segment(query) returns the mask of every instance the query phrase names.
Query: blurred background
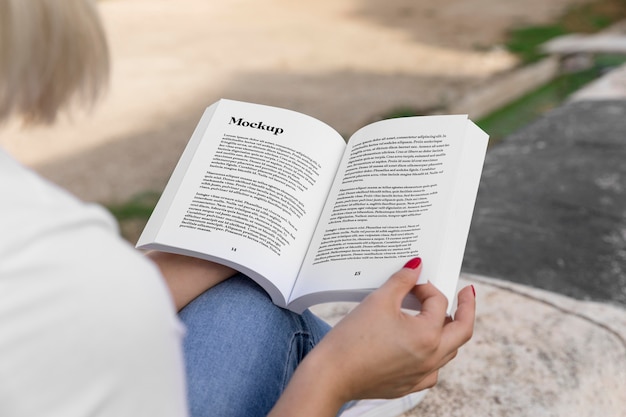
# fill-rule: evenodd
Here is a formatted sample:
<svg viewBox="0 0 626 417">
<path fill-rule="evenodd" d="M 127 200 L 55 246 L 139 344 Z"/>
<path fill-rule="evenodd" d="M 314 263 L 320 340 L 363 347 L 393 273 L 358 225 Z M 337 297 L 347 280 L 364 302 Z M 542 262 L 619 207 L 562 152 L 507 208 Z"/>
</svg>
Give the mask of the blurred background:
<svg viewBox="0 0 626 417">
<path fill-rule="evenodd" d="M 300 111 L 325 121 L 346 137 L 366 123 L 383 118 L 438 113 L 466 113 L 491 135 L 491 153 L 507 136 L 527 126 L 553 108 L 557 108 L 585 84 L 620 66 L 626 59 L 619 51 L 585 54 L 544 53 L 542 43 L 567 34 L 623 33 L 621 21 L 626 17 L 625 0 L 319 0 L 314 2 L 234 0 L 224 2 L 200 0 L 103 0 L 98 3 L 108 36 L 112 58 L 112 76 L 107 96 L 90 112 L 75 111 L 63 116 L 54 126 L 23 129 L 17 121 L 10 122 L 0 138 L 0 144 L 24 163 L 84 199 L 105 204 L 121 221 L 123 234 L 134 243 L 205 107 L 222 97 L 284 107 Z M 613 297 L 626 303 L 625 283 L 617 283 L 621 295 Z M 479 265 L 471 265 L 474 271 L 484 273 Z M 625 280 L 623 269 L 616 272 Z"/>
</svg>

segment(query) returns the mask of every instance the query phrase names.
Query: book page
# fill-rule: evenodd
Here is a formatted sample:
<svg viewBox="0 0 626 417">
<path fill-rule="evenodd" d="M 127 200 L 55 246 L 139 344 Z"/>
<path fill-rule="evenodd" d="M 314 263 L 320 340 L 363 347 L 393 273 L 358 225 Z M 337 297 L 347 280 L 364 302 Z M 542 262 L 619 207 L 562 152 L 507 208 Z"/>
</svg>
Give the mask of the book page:
<svg viewBox="0 0 626 417">
<path fill-rule="evenodd" d="M 156 242 L 177 248 L 177 252 L 219 261 L 256 278 L 263 277 L 284 293 L 289 294 L 305 254 L 345 146 L 343 138 L 328 126 L 308 116 L 284 109 L 226 100 L 221 100 L 211 113 L 206 129 L 195 134 L 202 136 L 189 142 L 194 148 L 189 164 L 176 168 L 185 174 L 173 174 L 179 179 L 175 195 L 171 195 L 167 215 L 160 226 Z"/>
<path fill-rule="evenodd" d="M 455 295 L 457 283 L 454 279 L 447 279 L 446 277 L 454 278 L 460 273 L 466 245 L 481 177 L 489 139 L 488 135 L 472 122 L 468 121 L 466 140 L 466 144 L 463 148 L 458 163 L 459 169 L 457 173 L 457 179 L 451 200 L 448 206 L 447 222 L 447 228 L 444 234 L 445 239 L 442 243 L 436 275 L 433 279 L 440 290 L 448 296 L 449 302 L 448 308 L 449 312 L 456 307 L 456 299 Z"/>
<path fill-rule="evenodd" d="M 315 291 L 326 293 L 318 299 L 331 302 L 334 296 L 345 301 L 353 293 L 355 302 L 370 290 L 377 288 L 412 257 L 420 256 L 423 260 L 422 279 L 436 283 L 441 280 L 452 280 L 456 286 L 457 277 L 440 276 L 442 249 L 446 242 L 447 223 L 452 210 L 455 189 L 469 121 L 466 116 L 431 116 L 433 117 L 396 119 L 379 122 L 361 129 L 350 140 L 333 187 L 292 296 L 292 300 Z M 461 258 L 465 241 L 461 246 Z M 472 204 L 468 209 L 471 217 Z"/>
</svg>

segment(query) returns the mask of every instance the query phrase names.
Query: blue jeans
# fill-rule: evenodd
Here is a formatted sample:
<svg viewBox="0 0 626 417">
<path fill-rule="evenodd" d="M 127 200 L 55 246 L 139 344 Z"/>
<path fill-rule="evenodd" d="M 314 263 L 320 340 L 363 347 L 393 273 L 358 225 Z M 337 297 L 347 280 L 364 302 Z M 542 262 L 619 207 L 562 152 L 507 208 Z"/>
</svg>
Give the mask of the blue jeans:
<svg viewBox="0 0 626 417">
<path fill-rule="evenodd" d="M 283 391 L 298 365 L 306 355 L 330 329 L 328 325 L 308 311 L 301 315 L 276 307 L 258 285 L 243 275 L 236 275 L 206 292 L 185 307 L 179 314 L 187 329 L 184 345 L 190 413 L 192 417 L 209 416 L 241 416 L 250 417 L 267 415 Z"/>
</svg>

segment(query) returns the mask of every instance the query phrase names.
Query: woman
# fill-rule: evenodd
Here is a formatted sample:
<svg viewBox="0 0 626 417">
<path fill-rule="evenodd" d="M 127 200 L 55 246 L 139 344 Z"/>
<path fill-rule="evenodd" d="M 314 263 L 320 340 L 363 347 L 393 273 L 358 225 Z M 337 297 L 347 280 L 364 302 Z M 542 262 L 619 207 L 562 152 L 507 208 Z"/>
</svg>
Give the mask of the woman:
<svg viewBox="0 0 626 417">
<path fill-rule="evenodd" d="M 23 167 L 0 149 L 0 408 L 0 416 L 58 415 L 63 416 L 169 416 L 210 415 L 335 416 L 348 401 L 365 398 L 394 398 L 435 385 L 438 369 L 454 357 L 458 348 L 471 337 L 474 318 L 474 289 L 462 289 L 454 321 L 445 318 L 446 298 L 430 284 L 416 286 L 421 260 L 412 259 L 332 330 L 309 312 L 300 316 L 275 307 L 255 284 L 228 268 L 205 261 L 155 252 L 143 257 L 121 239 L 110 215 L 100 208 L 82 202 Z M 28 123 L 52 122 L 60 109 L 80 100 L 90 104 L 106 82 L 108 72 L 108 53 L 94 3 L 88 0 L 0 0 L 0 118 L 19 115 Z M 400 301 L 411 291 L 422 301 L 423 311 L 416 318 L 400 311 Z M 177 312 L 188 330 L 183 345 L 183 330 Z"/>
</svg>

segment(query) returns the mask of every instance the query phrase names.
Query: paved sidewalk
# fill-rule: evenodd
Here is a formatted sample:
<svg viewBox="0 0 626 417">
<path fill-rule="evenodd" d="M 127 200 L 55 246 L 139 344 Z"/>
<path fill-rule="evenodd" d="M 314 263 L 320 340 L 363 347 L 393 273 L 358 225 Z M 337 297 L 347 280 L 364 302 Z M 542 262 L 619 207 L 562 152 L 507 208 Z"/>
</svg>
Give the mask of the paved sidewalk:
<svg viewBox="0 0 626 417">
<path fill-rule="evenodd" d="M 626 64 L 625 64 L 589 84 L 578 91 L 571 96 L 570 101 L 599 100 L 626 100 Z"/>
<path fill-rule="evenodd" d="M 579 298 L 613 302 L 626 307 L 626 178 L 626 98 L 621 100 L 577 101 L 564 105 L 510 136 L 488 152 L 485 164 L 464 261 L 464 270 L 538 287 Z"/>
<path fill-rule="evenodd" d="M 539 22 L 557 13 L 575 0 L 528 0 L 534 7 L 519 3 L 498 8 L 499 0 L 483 0 L 452 2 L 440 10 L 438 0 L 390 0 L 383 3 L 357 0 L 320 0 L 314 3 L 241 0 L 222 2 L 195 0 L 128 0 L 99 2 L 111 45 L 113 69 L 109 93 L 90 115 L 76 112 L 69 121 L 64 118 L 51 128 L 22 131 L 13 125 L 0 136 L 0 144 L 47 176 L 86 200 L 124 201 L 142 191 L 161 190 L 205 107 L 222 97 L 275 105 L 301 111 L 327 122 L 343 134 L 351 134 L 360 126 L 401 106 L 427 110 L 444 106 L 467 91 L 471 86 L 515 65 L 516 60 L 502 49 L 477 47 L 496 44 L 503 31 L 523 18 Z"/>
</svg>

